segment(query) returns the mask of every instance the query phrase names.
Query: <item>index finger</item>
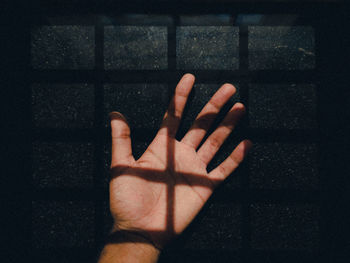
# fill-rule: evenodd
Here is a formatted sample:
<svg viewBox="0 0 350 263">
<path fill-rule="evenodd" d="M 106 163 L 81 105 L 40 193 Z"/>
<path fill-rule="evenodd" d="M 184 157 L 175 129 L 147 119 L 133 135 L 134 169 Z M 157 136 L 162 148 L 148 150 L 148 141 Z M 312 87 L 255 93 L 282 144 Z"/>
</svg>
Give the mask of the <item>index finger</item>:
<svg viewBox="0 0 350 263">
<path fill-rule="evenodd" d="M 195 79 L 194 75 L 187 73 L 181 79 L 177 85 L 175 91 L 175 93 L 163 118 L 163 121 L 158 134 L 162 134 L 170 136 L 175 137 L 178 127 L 180 123 L 183 112 L 189 95 L 193 86 Z"/>
</svg>

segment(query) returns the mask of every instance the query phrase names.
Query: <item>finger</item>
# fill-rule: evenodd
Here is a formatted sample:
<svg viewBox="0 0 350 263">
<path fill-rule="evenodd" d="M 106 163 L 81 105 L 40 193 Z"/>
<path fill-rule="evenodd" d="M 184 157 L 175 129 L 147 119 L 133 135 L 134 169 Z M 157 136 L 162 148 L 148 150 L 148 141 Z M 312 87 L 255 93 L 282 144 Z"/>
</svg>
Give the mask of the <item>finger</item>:
<svg viewBox="0 0 350 263">
<path fill-rule="evenodd" d="M 227 178 L 239 165 L 243 160 L 248 153 L 249 149 L 252 147 L 252 143 L 248 140 L 244 140 L 236 147 L 229 157 L 228 157 L 218 166 L 208 174 L 209 178 L 212 179 L 212 180 L 214 184 L 218 184 Z"/>
<path fill-rule="evenodd" d="M 182 114 L 190 92 L 193 86 L 195 79 L 194 75 L 187 73 L 181 79 L 176 87 L 174 95 L 169 105 L 168 109 L 163 118 L 162 124 L 158 134 L 163 134 L 168 135 L 174 137 L 176 134 L 181 118 Z"/>
<path fill-rule="evenodd" d="M 211 125 L 216 116 L 220 110 L 225 104 L 235 93 L 237 89 L 233 85 L 229 84 L 224 84 L 213 96 L 198 115 L 191 128 L 183 138 L 181 141 L 182 142 L 196 149 L 200 143 L 203 139 L 207 131 Z"/>
<path fill-rule="evenodd" d="M 125 118 L 121 113 L 117 112 L 110 112 L 111 125 L 112 147 L 112 154 L 111 167 L 120 166 L 126 166 L 130 164 L 130 162 L 134 161 L 134 157 L 132 155 L 131 141 L 130 134 L 130 129 L 128 124 Z"/>
<path fill-rule="evenodd" d="M 219 126 L 207 139 L 199 149 L 197 153 L 200 158 L 207 166 L 211 160 L 229 135 L 237 124 L 239 120 L 243 116 L 245 112 L 245 106 L 241 103 L 236 103 L 230 110 L 227 114 L 222 122 Z"/>
</svg>

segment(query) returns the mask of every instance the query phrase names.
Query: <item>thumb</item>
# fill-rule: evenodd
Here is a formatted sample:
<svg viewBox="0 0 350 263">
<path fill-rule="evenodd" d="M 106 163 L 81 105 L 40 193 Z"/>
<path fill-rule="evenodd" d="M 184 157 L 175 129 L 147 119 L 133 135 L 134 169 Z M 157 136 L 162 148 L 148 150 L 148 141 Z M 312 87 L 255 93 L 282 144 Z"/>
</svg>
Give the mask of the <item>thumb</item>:
<svg viewBox="0 0 350 263">
<path fill-rule="evenodd" d="M 121 113 L 117 112 L 112 112 L 109 114 L 111 121 L 111 127 L 112 147 L 112 151 L 111 168 L 118 166 L 128 165 L 135 160 L 132 154 L 131 142 L 130 133 L 130 129 L 128 124 L 125 118 Z"/>
</svg>

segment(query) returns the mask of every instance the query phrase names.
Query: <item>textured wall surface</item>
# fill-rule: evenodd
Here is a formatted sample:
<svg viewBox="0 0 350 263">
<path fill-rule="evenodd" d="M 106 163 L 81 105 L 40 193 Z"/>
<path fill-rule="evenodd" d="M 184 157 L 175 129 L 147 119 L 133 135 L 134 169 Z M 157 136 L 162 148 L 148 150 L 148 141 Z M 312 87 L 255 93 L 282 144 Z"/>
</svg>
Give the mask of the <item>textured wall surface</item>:
<svg viewBox="0 0 350 263">
<path fill-rule="evenodd" d="M 315 46 L 314 31 L 312 27 L 302 27 L 294 26 L 296 27 L 266 26 L 253 26 L 248 28 L 249 36 L 249 67 L 253 69 L 312 69 L 315 65 Z"/>
<path fill-rule="evenodd" d="M 32 44 L 31 49 L 32 61 L 32 65 L 34 68 L 47 69 L 90 69 L 94 67 L 94 50 L 95 40 L 94 27 L 82 26 L 43 26 L 38 28 L 34 28 L 32 32 Z"/>
<path fill-rule="evenodd" d="M 252 230 L 252 247 L 256 249 L 278 249 L 311 250 L 315 249 L 318 245 L 316 240 L 318 239 L 319 226 L 313 219 L 319 216 L 317 207 L 306 205 L 289 205 L 285 206 L 279 205 L 258 205 L 256 204 L 251 206 Z"/>
<path fill-rule="evenodd" d="M 55 201 L 51 202 L 47 201 L 32 202 L 32 224 L 35 231 L 33 231 L 33 247 L 39 248 L 66 247 L 94 247 L 94 204 L 91 202 L 71 201 L 65 202 L 59 202 Z"/>
<path fill-rule="evenodd" d="M 212 170 L 231 152 L 240 140 L 249 137 L 255 145 L 250 156 L 242 165 L 218 190 L 178 243 L 165 250 L 161 262 L 281 262 L 301 258 L 306 262 L 319 252 L 320 245 L 320 205 L 314 193 L 319 190 L 319 146 L 317 138 L 318 120 L 318 84 L 311 75 L 316 68 L 316 51 L 315 29 L 310 20 L 300 20 L 296 26 L 296 17 L 279 15 L 279 19 L 265 15 L 246 16 L 216 15 L 124 15 L 117 16 L 101 16 L 95 26 L 88 18 L 80 20 L 59 18 L 31 27 L 31 68 L 33 72 L 31 87 L 31 104 L 32 126 L 35 137 L 32 142 L 32 187 L 34 194 L 32 205 L 32 253 L 45 263 L 47 253 L 54 251 L 49 262 L 93 262 L 91 255 L 100 248 L 112 224 L 108 208 L 108 188 L 110 157 L 109 124 L 108 112 L 121 111 L 131 125 L 134 156 L 141 156 L 158 128 L 178 80 L 186 71 L 196 74 L 196 83 L 190 96 L 178 135 L 183 136 L 197 114 L 219 87 L 226 82 L 234 84 L 238 90 L 220 114 L 215 124 L 235 102 L 243 102 L 248 107 L 246 116 L 215 157 L 207 169 Z M 272 76 L 269 70 L 280 72 Z M 88 251 L 84 259 L 84 251 Z"/>
<path fill-rule="evenodd" d="M 93 127 L 94 119 L 94 90 L 93 85 L 89 84 L 36 84 L 38 83 L 32 85 L 32 98 L 33 122 L 36 127 L 45 128 L 89 128 Z"/>
<path fill-rule="evenodd" d="M 299 189 L 318 188 L 319 175 L 318 153 L 316 144 L 284 143 L 257 143 L 250 155 L 250 171 L 251 187 L 257 188 L 274 189 Z"/>
<path fill-rule="evenodd" d="M 126 26 L 106 26 L 104 30 L 105 41 L 104 42 L 104 63 L 106 69 L 167 69 L 167 28 L 163 27 L 147 26 L 149 27 Z"/>
<path fill-rule="evenodd" d="M 35 142 L 33 145 L 33 181 L 35 186 L 40 188 L 51 187 L 74 188 L 74 187 L 81 188 L 93 188 L 94 156 L 94 148 L 92 143 L 74 143 L 52 142 Z"/>
<path fill-rule="evenodd" d="M 176 32 L 177 64 L 177 68 L 182 69 L 237 69 L 239 64 L 238 53 L 238 27 L 221 26 L 207 26 L 203 27 L 199 26 L 187 26 L 185 27 L 178 27 Z"/>
<path fill-rule="evenodd" d="M 104 96 L 106 124 L 109 125 L 109 118 L 108 113 L 112 111 L 118 111 L 124 113 L 129 123 L 131 128 L 135 129 L 139 128 L 148 129 L 157 129 L 160 124 L 167 106 L 168 99 L 170 95 L 168 89 L 167 85 L 157 84 L 125 84 L 121 85 L 111 84 L 106 84 L 104 88 Z"/>
<path fill-rule="evenodd" d="M 306 129 L 314 128 L 317 126 L 316 115 L 317 106 L 316 89 L 314 85 L 300 85 L 292 84 L 288 85 L 278 84 L 272 85 L 251 85 L 249 90 L 250 104 L 249 115 L 250 125 L 254 128 L 269 128 L 276 129 L 280 128 L 291 129 Z"/>
</svg>

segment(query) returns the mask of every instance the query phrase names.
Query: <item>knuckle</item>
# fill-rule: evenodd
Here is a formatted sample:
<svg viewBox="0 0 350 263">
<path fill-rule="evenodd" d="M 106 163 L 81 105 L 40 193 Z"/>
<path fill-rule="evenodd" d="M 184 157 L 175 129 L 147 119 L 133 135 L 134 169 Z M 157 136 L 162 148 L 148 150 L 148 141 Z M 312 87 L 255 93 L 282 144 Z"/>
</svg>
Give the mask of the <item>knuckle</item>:
<svg viewBox="0 0 350 263">
<path fill-rule="evenodd" d="M 213 118 L 211 117 L 213 116 L 207 115 L 203 115 L 196 119 L 195 123 L 196 127 L 200 128 L 205 129 L 209 127 Z"/>
<path fill-rule="evenodd" d="M 213 138 L 209 138 L 208 140 L 211 147 L 216 149 L 220 147 L 221 145 L 221 140 L 217 137 L 211 137 Z"/>
<path fill-rule="evenodd" d="M 176 118 L 180 118 L 182 115 L 182 111 L 176 108 L 175 107 L 173 114 L 174 117 Z"/>
<path fill-rule="evenodd" d="M 166 117 L 171 116 L 171 117 L 180 118 L 182 114 L 182 111 L 179 109 L 172 103 L 173 104 L 169 105 L 168 112 L 167 110 Z"/>
<path fill-rule="evenodd" d="M 241 161 L 237 159 L 234 155 L 231 154 L 229 157 L 236 167 L 237 166 L 239 165 Z"/>
<path fill-rule="evenodd" d="M 220 165 L 219 167 L 218 165 L 219 173 L 224 176 L 225 174 L 226 176 L 226 172 L 227 172 L 225 167 L 222 165 Z"/>
<path fill-rule="evenodd" d="M 121 163 L 116 164 L 111 163 L 110 168 L 110 173 L 113 175 L 118 175 L 122 174 L 125 170 L 126 169 L 130 167 L 130 166 L 123 164 L 119 164 Z"/>
<path fill-rule="evenodd" d="M 128 129 L 123 129 L 123 130 L 116 132 L 112 132 L 112 139 L 126 139 L 130 138 L 130 130 Z"/>
<path fill-rule="evenodd" d="M 219 110 L 220 112 L 221 106 L 212 100 L 211 100 L 207 103 L 210 105 L 218 112 Z"/>
</svg>

